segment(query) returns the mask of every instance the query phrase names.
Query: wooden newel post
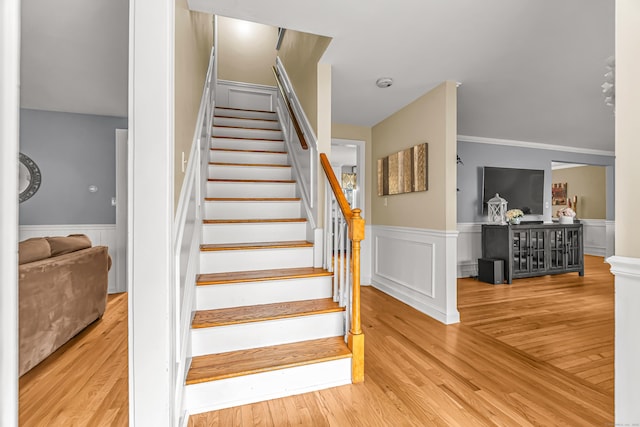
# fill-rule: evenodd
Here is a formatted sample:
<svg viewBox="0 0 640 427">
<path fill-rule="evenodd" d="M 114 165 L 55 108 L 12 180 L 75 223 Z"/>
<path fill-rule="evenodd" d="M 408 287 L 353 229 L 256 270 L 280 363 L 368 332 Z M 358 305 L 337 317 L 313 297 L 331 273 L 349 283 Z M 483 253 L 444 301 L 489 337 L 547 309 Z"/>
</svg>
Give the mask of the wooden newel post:
<svg viewBox="0 0 640 427">
<path fill-rule="evenodd" d="M 364 239 L 365 229 L 365 221 L 360 215 L 361 209 L 353 209 L 349 228 L 349 238 L 352 243 L 352 278 L 353 282 L 352 299 L 352 316 L 351 327 L 348 336 L 348 345 L 352 353 L 352 383 L 364 382 L 364 335 L 361 328 L 360 307 L 360 242 Z"/>
</svg>

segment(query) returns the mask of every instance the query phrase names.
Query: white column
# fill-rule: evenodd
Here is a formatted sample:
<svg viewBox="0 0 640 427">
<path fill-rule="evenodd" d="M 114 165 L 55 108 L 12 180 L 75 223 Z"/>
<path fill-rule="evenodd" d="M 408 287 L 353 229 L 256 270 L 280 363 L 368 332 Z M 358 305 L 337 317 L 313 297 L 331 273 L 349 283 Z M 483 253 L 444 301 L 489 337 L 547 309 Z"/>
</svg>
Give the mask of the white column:
<svg viewBox="0 0 640 427">
<path fill-rule="evenodd" d="M 1 0 L 0 5 L 0 191 L 1 208 L 0 213 L 0 278 L 0 426 L 18 426 L 18 278 L 17 265 L 18 201 L 17 191 L 19 132 L 20 11 L 20 0 Z"/>
<path fill-rule="evenodd" d="M 640 421 L 640 300 L 640 259 L 614 256 L 607 259 L 615 278 L 615 421 L 616 425 L 639 425 Z"/>
<path fill-rule="evenodd" d="M 129 335 L 129 426 L 172 426 L 176 424 L 174 411 L 175 381 L 175 297 L 172 288 L 172 227 L 174 216 L 174 113 L 174 6 L 174 0 L 130 0 L 129 87 L 129 175 L 128 198 L 130 231 L 128 243 Z"/>
</svg>

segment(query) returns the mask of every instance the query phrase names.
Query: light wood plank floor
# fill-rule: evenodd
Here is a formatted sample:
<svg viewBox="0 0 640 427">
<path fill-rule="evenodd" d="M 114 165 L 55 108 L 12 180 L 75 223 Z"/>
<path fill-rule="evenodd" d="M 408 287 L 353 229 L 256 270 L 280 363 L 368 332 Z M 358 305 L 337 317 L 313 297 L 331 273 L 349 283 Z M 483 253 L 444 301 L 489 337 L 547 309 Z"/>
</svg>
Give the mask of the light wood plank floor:
<svg viewBox="0 0 640 427">
<path fill-rule="evenodd" d="M 613 278 L 601 257 L 586 257 L 586 277 L 580 278 L 577 273 L 516 280 L 513 285 L 491 285 L 471 279 L 459 279 L 459 306 L 462 320 L 460 324 L 446 326 L 370 287 L 362 289 L 363 328 L 366 336 L 365 380 L 363 384 L 347 386 L 192 416 L 189 427 L 220 426 L 478 426 L 603 426 L 613 424 Z"/>
<path fill-rule="evenodd" d="M 127 313 L 127 293 L 109 295 L 107 308 L 102 320 L 95 322 L 38 365 L 20 378 L 19 410 L 20 426 L 65 426 L 128 426 L 128 369 L 127 342 L 128 338 Z"/>
<path fill-rule="evenodd" d="M 601 257 L 586 257 L 586 275 L 581 279 L 576 273 L 517 280 L 511 285 L 490 285 L 470 279 L 459 280 L 459 307 L 462 319 L 461 324 L 445 326 L 370 287 L 363 289 L 363 326 L 366 336 L 366 375 L 364 384 L 342 387 L 192 416 L 190 426 L 401 426 L 514 426 L 543 425 L 600 426 L 613 424 L 613 278 Z M 21 426 L 127 426 L 127 341 L 126 293 L 110 297 L 107 315 L 20 379 L 20 404 Z"/>
</svg>

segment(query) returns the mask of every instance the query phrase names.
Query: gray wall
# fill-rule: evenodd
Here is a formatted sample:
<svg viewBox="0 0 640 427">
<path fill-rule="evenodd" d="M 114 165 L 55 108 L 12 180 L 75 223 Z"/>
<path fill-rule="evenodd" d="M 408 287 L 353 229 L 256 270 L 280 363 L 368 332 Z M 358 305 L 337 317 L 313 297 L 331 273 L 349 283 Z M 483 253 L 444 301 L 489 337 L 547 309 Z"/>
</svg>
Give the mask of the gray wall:
<svg viewBox="0 0 640 427">
<path fill-rule="evenodd" d="M 30 157 L 39 166 L 42 176 L 42 183 L 36 194 L 19 206 L 19 225 L 90 224 L 115 224 L 115 207 L 111 207 L 111 198 L 115 196 L 115 128 L 127 128 L 127 119 L 114 117 L 22 109 L 20 123 L 20 151 Z M 97 192 L 91 193 L 88 189 L 91 184 L 99 187 Z"/>
<path fill-rule="evenodd" d="M 486 215 L 483 216 L 481 203 L 482 191 L 482 175 L 484 166 L 504 167 L 534 169 L 540 169 L 545 171 L 544 215 L 529 215 L 526 219 L 551 221 L 551 161 L 557 161 L 606 166 L 607 219 L 614 220 L 614 186 L 613 173 L 615 157 L 611 156 L 604 156 L 557 151 L 489 144 L 457 141 L 457 153 L 464 163 L 457 166 L 457 222 L 486 222 Z"/>
</svg>

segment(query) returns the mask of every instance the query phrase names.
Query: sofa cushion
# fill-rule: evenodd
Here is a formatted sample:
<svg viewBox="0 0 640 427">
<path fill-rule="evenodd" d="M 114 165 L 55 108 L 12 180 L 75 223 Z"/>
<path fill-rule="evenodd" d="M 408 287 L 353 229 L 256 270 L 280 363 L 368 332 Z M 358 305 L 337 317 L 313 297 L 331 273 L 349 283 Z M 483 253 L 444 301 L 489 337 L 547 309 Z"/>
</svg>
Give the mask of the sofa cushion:
<svg viewBox="0 0 640 427">
<path fill-rule="evenodd" d="M 51 248 L 51 256 L 53 257 L 69 253 L 83 249 L 90 248 L 92 244 L 89 238 L 83 234 L 72 234 L 66 237 L 46 237 L 47 240 Z"/>
<path fill-rule="evenodd" d="M 51 256 L 51 248 L 49 242 L 44 238 L 39 237 L 28 239 L 19 243 L 19 265 L 48 258 Z"/>
</svg>

